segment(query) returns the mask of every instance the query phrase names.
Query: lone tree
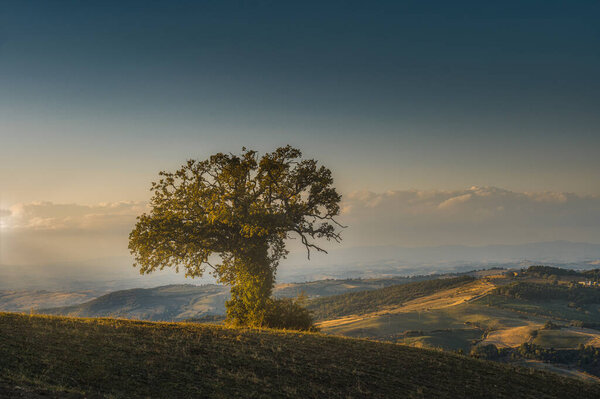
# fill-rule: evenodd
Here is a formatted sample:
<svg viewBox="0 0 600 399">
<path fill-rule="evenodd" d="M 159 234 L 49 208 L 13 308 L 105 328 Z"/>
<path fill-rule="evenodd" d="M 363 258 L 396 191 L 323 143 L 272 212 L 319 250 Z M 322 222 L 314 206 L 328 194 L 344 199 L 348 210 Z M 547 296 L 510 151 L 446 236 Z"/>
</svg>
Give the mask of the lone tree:
<svg viewBox="0 0 600 399">
<path fill-rule="evenodd" d="M 166 267 L 183 268 L 187 277 L 200 277 L 209 269 L 220 282 L 231 286 L 231 299 L 227 303 L 227 321 L 236 325 L 260 326 L 265 324 L 265 314 L 272 303 L 271 296 L 278 264 L 288 253 L 285 240 L 294 237 L 299 238 L 310 256 L 311 250 L 327 252 L 315 244 L 315 239 L 322 238 L 339 242 L 341 238 L 337 227 L 343 227 L 334 218 L 340 211 L 339 203 L 341 198 L 332 185 L 331 171 L 311 159 L 303 159 L 299 150 L 286 145 L 259 158 L 257 152 L 243 148 L 240 155 L 218 153 L 203 161 L 190 160 L 174 173 L 159 172 L 160 180 L 152 183 L 153 196 L 149 213 L 140 216 L 129 237 L 129 248 L 142 275 Z"/>
</svg>

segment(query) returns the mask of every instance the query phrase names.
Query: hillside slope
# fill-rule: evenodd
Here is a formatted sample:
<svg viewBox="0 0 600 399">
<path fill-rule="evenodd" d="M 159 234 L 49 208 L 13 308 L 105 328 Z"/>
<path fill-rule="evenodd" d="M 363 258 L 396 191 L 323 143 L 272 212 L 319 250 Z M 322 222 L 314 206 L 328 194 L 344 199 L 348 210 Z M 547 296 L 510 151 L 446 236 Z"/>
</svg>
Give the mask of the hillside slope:
<svg viewBox="0 0 600 399">
<path fill-rule="evenodd" d="M 341 317 L 350 315 L 363 314 L 381 310 L 381 308 L 402 306 L 404 302 L 429 295 L 439 291 L 462 286 L 475 281 L 474 277 L 466 276 L 451 278 L 440 278 L 432 280 L 422 281 L 399 285 L 395 285 L 375 290 L 367 291 L 353 292 L 312 300 L 307 307 L 314 313 L 316 320 L 322 320 Z"/>
<path fill-rule="evenodd" d="M 225 302 L 229 297 L 229 290 L 226 286 L 209 284 L 208 285 L 189 285 L 171 285 L 152 288 L 141 288 L 116 291 L 84 302 L 66 306 L 55 307 L 46 306 L 40 310 L 38 306 L 27 306 L 23 305 L 19 308 L 2 308 L 2 301 L 3 296 L 0 290 L 0 310 L 17 311 L 25 311 L 29 313 L 29 309 L 33 307 L 37 313 L 81 317 L 112 317 L 127 318 L 157 321 L 180 321 L 210 315 L 225 315 Z M 302 293 L 310 297 L 322 297 L 349 292 L 368 290 L 374 290 L 389 286 L 409 283 L 434 278 L 430 276 L 418 276 L 416 277 L 401 277 L 381 279 L 365 279 L 323 280 L 311 282 L 280 284 L 275 286 L 274 295 L 278 297 L 295 297 Z"/>
<path fill-rule="evenodd" d="M 137 397 L 285 397 L 374 398 L 410 397 L 565 398 L 569 397 L 594 398 L 600 396 L 600 386 L 541 372 L 512 368 L 499 364 L 471 359 L 461 356 L 391 344 L 337 337 L 289 332 L 230 329 L 219 326 L 144 322 L 108 319 L 80 319 L 0 313 L 0 386 L 18 385 L 41 389 L 66 391 L 100 397 L 132 398 Z"/>
<path fill-rule="evenodd" d="M 129 318 L 156 321 L 178 321 L 206 314 L 225 314 L 225 302 L 230 294 L 227 287 L 209 284 L 200 286 L 190 285 L 171 285 L 145 289 L 141 288 L 117 291 L 104 295 L 84 303 L 71 306 L 37 310 L 37 312 L 43 314 L 51 314 L 78 317 L 112 317 Z"/>
<path fill-rule="evenodd" d="M 104 292 L 92 290 L 70 291 L 20 290 L 0 290 L 0 311 L 19 312 L 29 312 L 33 309 L 56 307 L 64 307 L 82 303 L 94 299 Z"/>
<path fill-rule="evenodd" d="M 537 368 L 544 367 L 555 372 L 588 380 L 600 381 L 600 288 L 586 285 L 591 277 L 597 280 L 598 271 L 579 272 L 540 266 L 535 266 L 525 271 L 489 275 L 461 285 L 452 285 L 454 279 L 427 281 L 373 291 L 320 298 L 311 303 L 319 320 L 318 325 L 323 333 L 395 342 L 415 347 L 435 348 L 472 354 L 490 359 Z M 485 347 L 490 345 L 497 347 L 486 352 Z"/>
</svg>

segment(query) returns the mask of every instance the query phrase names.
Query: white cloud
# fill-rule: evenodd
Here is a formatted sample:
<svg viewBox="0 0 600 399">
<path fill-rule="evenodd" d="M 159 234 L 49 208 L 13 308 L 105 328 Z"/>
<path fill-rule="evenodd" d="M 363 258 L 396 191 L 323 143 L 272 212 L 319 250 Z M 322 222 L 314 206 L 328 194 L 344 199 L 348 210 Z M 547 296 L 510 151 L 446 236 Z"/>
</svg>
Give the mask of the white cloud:
<svg viewBox="0 0 600 399">
<path fill-rule="evenodd" d="M 16 204 L 10 207 L 2 219 L 2 240 L 0 240 L 0 264 L 43 264 L 66 261 L 75 261 L 116 256 L 128 256 L 128 234 L 134 226 L 137 216 L 147 210 L 146 205 L 140 202 L 124 202 L 102 203 L 92 205 L 70 204 L 58 204 L 50 202 L 37 202 Z"/>
<path fill-rule="evenodd" d="M 392 191 L 384 193 L 356 192 L 344 196 L 341 221 L 351 226 L 345 235 L 357 242 L 373 244 L 412 245 L 435 245 L 458 244 L 474 245 L 496 243 L 515 243 L 561 239 L 596 242 L 600 236 L 600 196 L 583 196 L 571 193 L 548 192 L 536 193 L 517 192 L 493 187 L 479 187 L 475 186 L 463 190 L 443 191 L 439 190 L 423 191 L 418 190 Z"/>
<path fill-rule="evenodd" d="M 600 235 L 600 196 L 585 196 L 569 193 L 550 192 L 536 193 L 517 192 L 493 187 L 471 187 L 466 189 L 449 191 L 435 190 L 419 190 L 391 191 L 380 193 L 361 191 L 344 195 L 339 221 L 349 227 L 342 232 L 343 241 L 341 246 L 335 243 L 323 244 L 328 249 L 378 245 L 415 246 L 513 244 L 541 241 L 561 240 L 598 242 Z M 95 258 L 109 256 L 128 256 L 128 234 L 134 226 L 137 216 L 148 210 L 144 202 L 120 202 L 89 205 L 36 202 L 15 205 L 1 212 L 2 239 L 0 243 L 0 263 L 30 263 Z"/>
<path fill-rule="evenodd" d="M 8 216 L 2 219 L 6 229 L 24 231 L 30 230 L 37 231 L 96 231 L 121 230 L 125 228 L 130 228 L 136 217 L 147 209 L 145 204 L 140 202 L 126 202 L 104 203 L 93 205 L 67 204 L 57 204 L 50 202 L 34 202 L 17 204 L 11 207 Z"/>
<path fill-rule="evenodd" d="M 0 208 L 0 230 L 4 230 L 8 228 L 8 220 L 9 216 L 13 213 L 9 210 Z"/>
</svg>

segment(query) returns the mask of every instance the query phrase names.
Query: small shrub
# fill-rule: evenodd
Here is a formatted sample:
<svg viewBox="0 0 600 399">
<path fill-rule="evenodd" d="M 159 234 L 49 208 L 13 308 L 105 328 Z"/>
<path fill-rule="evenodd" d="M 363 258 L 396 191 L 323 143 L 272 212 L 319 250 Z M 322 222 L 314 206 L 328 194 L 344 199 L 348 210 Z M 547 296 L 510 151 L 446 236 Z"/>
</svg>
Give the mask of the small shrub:
<svg viewBox="0 0 600 399">
<path fill-rule="evenodd" d="M 546 330 L 559 330 L 561 327 L 550 320 L 548 320 L 544 325 L 543 329 Z"/>
<path fill-rule="evenodd" d="M 532 331 L 531 331 L 530 335 L 532 338 L 536 338 L 538 335 L 538 330 L 534 330 Z"/>
<path fill-rule="evenodd" d="M 486 345 L 479 345 L 472 348 L 470 352 L 470 356 L 477 358 L 491 360 L 495 360 L 499 358 L 500 354 L 497 347 L 491 343 Z"/>
<path fill-rule="evenodd" d="M 295 299 L 291 298 L 272 299 L 268 304 L 263 321 L 263 326 L 271 328 L 286 329 L 306 331 L 318 331 L 318 328 L 314 325 L 314 321 L 311 312 L 303 306 L 305 301 L 304 295 Z"/>
</svg>

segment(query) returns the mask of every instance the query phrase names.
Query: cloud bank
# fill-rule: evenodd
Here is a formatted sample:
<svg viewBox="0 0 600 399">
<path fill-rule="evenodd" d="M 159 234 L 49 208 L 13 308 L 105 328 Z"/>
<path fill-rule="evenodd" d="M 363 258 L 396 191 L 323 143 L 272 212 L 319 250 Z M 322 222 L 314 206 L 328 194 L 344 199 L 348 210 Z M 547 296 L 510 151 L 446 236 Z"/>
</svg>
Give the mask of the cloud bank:
<svg viewBox="0 0 600 399">
<path fill-rule="evenodd" d="M 345 195 L 341 220 L 350 225 L 347 235 L 354 241 L 376 245 L 376 244 L 410 246 L 441 245 L 483 245 L 501 243 L 515 244 L 538 241 L 564 240 L 598 242 L 600 235 L 600 196 L 583 196 L 572 193 L 550 192 L 517 192 L 499 188 L 474 186 L 463 190 L 445 191 L 438 190 L 426 191 L 414 190 L 377 193 L 362 191 Z"/>
<path fill-rule="evenodd" d="M 542 241 L 566 240 L 598 243 L 600 236 L 600 196 L 584 196 L 572 193 L 552 192 L 518 192 L 492 187 L 471 187 L 466 189 L 449 191 L 435 190 L 426 191 L 420 190 L 391 191 L 380 193 L 364 191 L 354 192 L 344 196 L 339 222 L 349 226 L 342 234 L 344 238 L 341 248 L 364 246 L 389 245 L 408 247 L 417 246 L 515 244 Z M 146 204 L 141 202 L 121 202 L 90 205 L 37 202 L 25 204 L 17 204 L 1 211 L 0 263 L 33 263 L 127 255 L 127 236 L 134 224 L 136 216 L 148 210 Z M 340 248 L 336 245 L 327 245 L 329 249 Z"/>
<path fill-rule="evenodd" d="M 70 204 L 58 204 L 49 202 L 18 203 L 1 212 L 0 227 L 0 264 L 42 264 L 69 261 L 76 261 L 116 256 L 128 256 L 127 236 L 136 221 L 136 217 L 146 210 L 146 205 L 141 202 L 126 202 L 104 203 L 92 205 Z"/>
<path fill-rule="evenodd" d="M 52 232 L 96 232 L 119 231 L 130 228 L 137 215 L 146 210 L 146 205 L 141 202 L 125 202 L 103 203 L 92 205 L 66 204 L 57 204 L 50 202 L 35 202 L 24 204 L 17 204 L 6 210 L 0 210 L 5 228 L 17 232 Z"/>
</svg>

